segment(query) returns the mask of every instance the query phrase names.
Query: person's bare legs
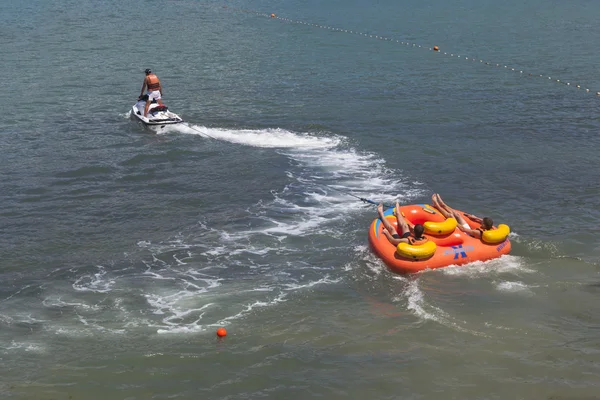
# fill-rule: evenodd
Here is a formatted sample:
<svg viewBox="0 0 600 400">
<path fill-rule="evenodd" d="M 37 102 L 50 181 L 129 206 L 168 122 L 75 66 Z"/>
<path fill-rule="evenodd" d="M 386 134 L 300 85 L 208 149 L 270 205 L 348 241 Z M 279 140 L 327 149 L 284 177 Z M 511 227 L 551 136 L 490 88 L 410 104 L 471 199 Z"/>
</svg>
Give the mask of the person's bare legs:
<svg viewBox="0 0 600 400">
<path fill-rule="evenodd" d="M 439 210 L 442 215 L 446 218 L 450 218 L 454 217 L 454 210 L 450 209 L 447 205 L 445 205 L 437 193 L 432 194 L 432 201 L 434 205 L 435 208 Z"/>
<path fill-rule="evenodd" d="M 459 212 L 455 211 L 453 211 L 453 216 L 457 221 L 459 225 L 465 227 L 465 228 L 470 226 L 469 225 L 467 222 Z"/>
<path fill-rule="evenodd" d="M 438 194 L 436 194 L 437 200 L 439 205 L 443 207 L 446 211 L 450 212 L 454 212 L 455 210 L 447 205 L 442 199 L 440 195 Z"/>
<path fill-rule="evenodd" d="M 401 236 L 403 236 L 406 232 L 410 232 L 410 231 L 409 227 L 404 218 L 400 210 L 400 206 L 398 202 L 396 202 L 394 213 L 396 217 L 398 225 L 398 226 L 401 230 Z"/>
<path fill-rule="evenodd" d="M 464 226 L 464 227 L 469 226 L 467 222 L 463 217 L 462 214 L 448 206 L 444 203 L 439 194 L 437 194 L 436 193 L 438 202 L 446 211 L 451 213 L 451 217 L 455 218 L 457 221 L 459 225 Z"/>
<path fill-rule="evenodd" d="M 390 234 L 396 234 L 397 232 L 395 227 L 389 221 L 384 215 L 383 206 L 383 204 L 379 204 L 377 207 L 378 215 L 384 226 Z"/>
<path fill-rule="evenodd" d="M 433 194 L 432 200 L 438 205 L 437 207 L 442 213 L 446 218 L 451 218 L 451 217 L 456 219 L 459 225 L 464 226 L 469 226 L 467 222 L 460 213 L 453 209 L 443 202 L 439 194 Z"/>
</svg>

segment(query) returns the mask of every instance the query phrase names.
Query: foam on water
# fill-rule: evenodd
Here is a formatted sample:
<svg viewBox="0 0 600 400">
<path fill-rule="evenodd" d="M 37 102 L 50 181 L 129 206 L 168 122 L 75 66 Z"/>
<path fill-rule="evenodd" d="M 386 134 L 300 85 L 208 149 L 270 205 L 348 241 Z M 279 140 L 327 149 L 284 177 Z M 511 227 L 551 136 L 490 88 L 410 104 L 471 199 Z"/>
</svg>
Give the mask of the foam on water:
<svg viewBox="0 0 600 400">
<path fill-rule="evenodd" d="M 285 301 L 286 293 L 279 293 L 277 296 L 266 301 L 262 301 L 258 300 L 251 303 L 246 304 L 243 310 L 235 314 L 221 319 L 215 323 L 209 326 L 216 326 L 227 325 L 232 321 L 240 318 L 247 315 L 253 310 L 257 308 L 263 307 L 267 307 L 272 306 Z"/>
<path fill-rule="evenodd" d="M 465 327 L 466 321 L 458 321 L 442 309 L 426 301 L 424 293 L 419 285 L 419 280 L 408 280 L 402 277 L 396 277 L 395 279 L 408 283 L 403 291 L 401 296 L 394 299 L 396 301 L 402 300 L 407 302 L 407 309 L 420 319 L 424 321 L 433 321 L 452 329 L 463 332 L 469 333 L 478 336 L 486 336 L 484 333 L 471 329 Z"/>
<path fill-rule="evenodd" d="M 61 309 L 74 309 L 82 311 L 84 310 L 89 311 L 98 311 L 102 308 L 96 304 L 89 304 L 83 301 L 71 300 L 63 300 L 63 297 L 58 295 L 51 295 L 42 301 L 43 306 L 48 308 Z M 66 295 L 70 298 L 75 297 L 71 294 Z"/>
<path fill-rule="evenodd" d="M 179 132 L 203 136 L 213 139 L 255 147 L 276 149 L 297 163 L 298 171 L 286 171 L 289 177 L 294 179 L 299 184 L 314 186 L 326 184 L 328 188 L 341 191 L 338 196 L 344 192 L 354 191 L 362 196 L 380 196 L 384 193 L 403 193 L 393 198 L 407 199 L 414 198 L 421 193 L 418 182 L 405 183 L 401 174 L 385 168 L 385 161 L 375 154 L 358 151 L 347 145 L 347 138 L 337 135 L 321 135 L 293 132 L 281 129 L 239 130 L 209 128 L 196 125 L 181 125 L 172 127 Z M 348 203 L 348 195 L 340 197 L 341 202 Z M 313 195 L 318 194 L 318 189 Z M 312 195 L 308 190 L 307 195 Z"/>
<path fill-rule="evenodd" d="M 13 351 L 22 351 L 34 353 L 43 353 L 46 351 L 46 347 L 40 343 L 22 342 L 18 342 L 13 340 L 8 344 L 0 345 L 0 348 L 6 352 Z"/>
<path fill-rule="evenodd" d="M 525 284 L 525 283 L 517 281 L 512 282 L 510 281 L 499 281 L 494 283 L 497 289 L 502 292 L 522 294 L 530 296 L 534 293 L 530 290 L 533 286 Z"/>
<path fill-rule="evenodd" d="M 319 280 L 302 284 L 294 284 L 292 283 L 283 285 L 285 290 L 289 291 L 303 289 L 312 287 L 321 284 L 335 284 L 341 282 L 343 278 L 337 278 L 333 279 L 326 275 L 325 277 Z"/>
<path fill-rule="evenodd" d="M 136 250 L 125 255 L 134 265 L 118 268 L 99 266 L 70 270 L 73 276 L 69 291 L 62 286 L 48 286 L 42 305 L 48 313 L 59 309 L 63 319 L 47 323 L 50 330 L 63 335 L 121 334 L 129 329 L 148 329 L 157 333 L 180 333 L 201 332 L 212 326 L 230 324 L 239 319 L 286 301 L 295 293 L 321 286 L 341 284 L 344 278 L 344 269 L 321 263 L 314 264 L 306 257 L 314 250 L 313 241 L 323 237 L 330 238 L 320 251 L 347 254 L 348 236 L 364 237 L 364 232 L 340 232 L 340 226 L 348 221 L 349 216 L 375 215 L 374 208 L 358 201 L 358 197 L 385 200 L 390 203 L 394 200 L 409 201 L 422 193 L 419 183 L 409 181 L 400 172 L 387 169 L 384 160 L 376 154 L 358 151 L 350 145 L 348 139 L 338 135 L 298 133 L 280 129 L 244 130 L 206 128 L 194 125 L 180 125 L 169 128 L 174 131 L 247 146 L 250 157 L 253 147 L 269 148 L 290 160 L 290 167 L 283 172 L 290 183 L 274 188 L 261 200 L 239 212 L 252 222 L 247 229 L 212 226 L 208 221 L 196 225 L 187 233 L 180 233 L 159 242 L 139 240 Z M 417 297 L 418 287 L 414 287 L 409 303 L 412 310 L 432 318 L 433 314 L 425 312 Z"/>
<path fill-rule="evenodd" d="M 84 275 L 77 279 L 73 284 L 73 288 L 77 291 L 89 291 L 103 293 L 107 292 L 111 290 L 111 286 L 114 285 L 115 281 L 111 279 L 105 279 L 106 271 L 102 266 L 98 266 L 99 272 L 92 275 Z"/>
<path fill-rule="evenodd" d="M 256 147 L 271 148 L 293 161 L 292 166 L 284 173 L 292 181 L 283 187 L 271 191 L 271 199 L 264 199 L 253 205 L 249 205 L 246 211 L 249 216 L 265 222 L 261 226 L 232 230 L 202 226 L 208 232 L 216 236 L 217 241 L 201 248 L 195 248 L 191 252 L 209 259 L 209 273 L 222 279 L 200 289 L 160 293 L 156 291 L 145 295 L 153 309 L 165 317 L 156 332 L 163 333 L 200 331 L 206 327 L 230 323 L 262 308 L 275 306 L 286 301 L 291 293 L 325 285 L 333 285 L 341 283 L 344 277 L 328 266 L 314 265 L 304 260 L 305 249 L 286 243 L 288 238 L 310 237 L 316 234 L 337 237 L 340 224 L 352 213 L 374 213 L 373 207 L 368 208 L 347 193 L 363 197 L 388 195 L 403 192 L 402 198 L 407 199 L 421 194 L 418 185 L 406 182 L 401 174 L 385 169 L 385 161 L 375 154 L 357 152 L 344 137 L 298 133 L 277 129 L 255 130 L 232 130 L 206 128 L 192 125 L 177 127 L 181 133 L 197 134 L 214 139 Z M 261 272 L 257 279 L 252 279 L 250 288 L 238 282 L 232 287 L 233 282 L 228 278 L 226 265 L 242 267 L 247 278 L 253 269 Z M 327 251 L 346 250 L 345 240 L 331 243 Z M 165 279 L 164 274 L 158 274 L 155 268 L 149 268 L 146 274 L 156 274 L 155 279 Z M 149 243 L 139 243 L 147 249 L 169 251 Z M 266 254 L 283 262 L 274 264 L 263 261 Z M 228 304 L 228 316 L 223 317 L 223 307 L 214 305 L 218 302 Z M 183 249 L 183 243 L 177 243 L 177 249 Z"/>
<path fill-rule="evenodd" d="M 531 274 L 537 272 L 527 267 L 525 261 L 520 257 L 509 255 L 500 256 L 502 257 L 487 261 L 475 261 L 475 262 L 460 266 L 452 266 L 436 270 L 446 275 L 461 276 L 466 276 L 472 278 L 478 278 L 482 276 L 494 276 L 507 273 L 516 275 L 523 274 Z"/>
<path fill-rule="evenodd" d="M 172 130 L 182 133 L 197 135 L 213 139 L 222 140 L 233 143 L 242 144 L 255 147 L 270 148 L 302 148 L 306 149 L 331 148 L 336 146 L 341 142 L 341 137 L 321 137 L 308 134 L 300 134 L 281 129 L 251 130 L 239 130 L 211 128 L 195 125 L 180 124 L 172 126 Z"/>
</svg>

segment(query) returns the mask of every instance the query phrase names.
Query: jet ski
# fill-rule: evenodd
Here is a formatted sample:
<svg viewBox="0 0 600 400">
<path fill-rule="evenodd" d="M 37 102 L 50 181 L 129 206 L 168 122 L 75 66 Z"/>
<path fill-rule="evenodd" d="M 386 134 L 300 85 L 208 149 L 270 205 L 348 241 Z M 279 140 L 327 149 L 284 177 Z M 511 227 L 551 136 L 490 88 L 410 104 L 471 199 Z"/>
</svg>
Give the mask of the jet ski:
<svg viewBox="0 0 600 400">
<path fill-rule="evenodd" d="M 146 126 L 154 130 L 159 130 L 164 128 L 168 125 L 180 124 L 184 122 L 182 118 L 176 114 L 168 110 L 167 106 L 163 104 L 162 105 L 153 100 L 149 107 L 147 116 L 144 115 L 144 111 L 147 99 L 147 95 L 145 96 L 141 96 L 133 106 L 131 112 L 132 118 L 136 119 L 143 123 Z"/>
</svg>

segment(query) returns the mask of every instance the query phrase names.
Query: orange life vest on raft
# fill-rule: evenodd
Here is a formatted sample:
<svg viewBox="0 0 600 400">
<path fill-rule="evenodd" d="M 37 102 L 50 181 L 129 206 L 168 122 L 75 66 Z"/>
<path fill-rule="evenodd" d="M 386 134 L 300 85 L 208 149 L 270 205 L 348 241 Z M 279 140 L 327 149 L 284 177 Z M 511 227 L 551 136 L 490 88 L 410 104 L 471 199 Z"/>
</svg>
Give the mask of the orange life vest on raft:
<svg viewBox="0 0 600 400">
<path fill-rule="evenodd" d="M 481 233 L 481 237 L 483 237 L 484 232 L 494 230 L 496 229 L 493 227 L 490 229 L 486 229 L 482 227 L 484 226 L 481 226 L 475 230 L 479 231 Z"/>
<path fill-rule="evenodd" d="M 407 239 L 410 245 L 420 245 L 425 243 L 428 242 L 429 239 L 427 237 L 423 236 L 421 238 L 417 238 L 411 235 L 412 236 L 408 236 Z"/>
<path fill-rule="evenodd" d="M 147 81 L 148 91 L 150 92 L 158 90 L 160 90 L 160 82 L 158 78 L 155 74 L 151 74 L 147 76 Z"/>
</svg>

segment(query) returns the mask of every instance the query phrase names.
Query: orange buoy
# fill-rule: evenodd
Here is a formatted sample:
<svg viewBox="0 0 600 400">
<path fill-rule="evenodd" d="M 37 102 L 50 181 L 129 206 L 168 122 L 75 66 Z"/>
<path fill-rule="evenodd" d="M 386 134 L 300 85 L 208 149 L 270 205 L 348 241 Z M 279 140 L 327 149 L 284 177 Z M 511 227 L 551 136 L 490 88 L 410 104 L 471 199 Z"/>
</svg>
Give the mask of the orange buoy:
<svg viewBox="0 0 600 400">
<path fill-rule="evenodd" d="M 271 15 L 272 18 L 275 18 L 276 16 L 273 12 Z"/>
<path fill-rule="evenodd" d="M 434 46 L 433 49 L 435 51 L 439 51 L 439 50 L 438 46 Z"/>
<path fill-rule="evenodd" d="M 225 337 L 227 334 L 226 329 L 221 327 L 217 329 L 216 333 L 218 337 Z"/>
</svg>

